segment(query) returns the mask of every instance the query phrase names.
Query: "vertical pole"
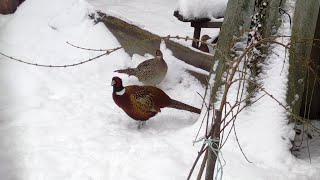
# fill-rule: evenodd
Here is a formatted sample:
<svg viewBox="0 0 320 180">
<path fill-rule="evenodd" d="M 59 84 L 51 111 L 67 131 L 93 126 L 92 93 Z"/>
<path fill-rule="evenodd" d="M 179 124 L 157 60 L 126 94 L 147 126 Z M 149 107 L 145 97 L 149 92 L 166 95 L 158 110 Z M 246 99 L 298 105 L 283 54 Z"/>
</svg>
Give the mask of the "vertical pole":
<svg viewBox="0 0 320 180">
<path fill-rule="evenodd" d="M 208 147 L 208 157 L 207 162 L 206 175 L 205 180 L 213 180 L 214 178 L 214 174 L 217 157 L 210 147 Z M 220 111 L 216 111 L 217 115 L 213 125 L 210 137 L 211 139 L 215 139 L 220 140 L 220 135 L 221 117 L 222 113 Z M 217 143 L 213 143 L 213 145 L 212 145 L 214 149 L 219 149 L 220 144 L 219 142 L 221 141 L 217 141 Z M 218 153 L 217 154 L 218 156 Z"/>
<path fill-rule="evenodd" d="M 194 39 L 198 39 L 199 41 L 200 38 L 201 28 L 196 26 L 194 28 L 194 33 L 193 37 Z M 197 48 L 197 50 L 199 46 L 199 42 L 193 41 L 192 42 L 192 47 Z"/>
</svg>

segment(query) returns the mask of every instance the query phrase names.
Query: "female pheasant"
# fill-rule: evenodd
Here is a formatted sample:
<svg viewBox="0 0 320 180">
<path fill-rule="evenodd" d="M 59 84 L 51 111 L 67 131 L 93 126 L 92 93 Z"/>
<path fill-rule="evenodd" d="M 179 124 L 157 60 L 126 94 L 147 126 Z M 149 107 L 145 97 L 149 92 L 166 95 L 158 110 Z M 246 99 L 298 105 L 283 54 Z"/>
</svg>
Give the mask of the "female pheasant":
<svg viewBox="0 0 320 180">
<path fill-rule="evenodd" d="M 161 111 L 160 109 L 165 107 L 178 109 L 192 112 L 200 114 L 201 110 L 199 109 L 183 103 L 172 99 L 160 89 L 153 86 L 142 86 L 134 85 L 123 87 L 121 78 L 117 77 L 113 77 L 111 85 L 113 86 L 113 94 L 112 94 L 114 102 L 121 108 L 125 111 L 126 114 L 135 120 L 139 120 L 139 124 L 138 128 L 140 129 L 141 125 L 150 118 L 154 116 Z"/>
<path fill-rule="evenodd" d="M 208 35 L 204 35 L 201 37 L 201 41 L 202 41 L 198 49 L 201 51 L 208 53 L 209 53 L 209 48 L 207 44 L 202 42 L 207 42 L 207 40 L 211 39 Z"/>
<path fill-rule="evenodd" d="M 155 85 L 160 83 L 164 78 L 167 72 L 168 68 L 168 67 L 164 59 L 163 60 L 163 55 L 161 51 L 157 49 L 156 53 L 156 57 L 152 59 L 146 60 L 141 63 L 135 68 L 131 68 L 113 71 L 120 73 L 124 73 L 130 76 L 132 75 L 138 77 L 139 81 L 146 85 Z"/>
</svg>

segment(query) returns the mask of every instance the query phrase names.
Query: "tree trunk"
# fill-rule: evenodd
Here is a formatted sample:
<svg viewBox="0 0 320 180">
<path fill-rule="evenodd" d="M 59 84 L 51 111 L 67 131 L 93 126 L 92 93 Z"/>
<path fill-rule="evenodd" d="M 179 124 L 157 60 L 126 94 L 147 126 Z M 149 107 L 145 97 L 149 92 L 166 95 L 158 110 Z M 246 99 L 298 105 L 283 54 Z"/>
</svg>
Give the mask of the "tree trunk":
<svg viewBox="0 0 320 180">
<path fill-rule="evenodd" d="M 257 16 L 256 23 L 253 23 L 252 19 L 251 21 L 251 26 L 250 31 L 254 30 L 260 35 L 262 39 L 265 38 L 269 37 L 275 34 L 278 27 L 279 27 L 280 23 L 280 18 L 279 7 L 281 4 L 281 0 L 258 0 L 255 2 L 254 13 L 251 15 L 256 14 Z M 251 76 L 252 81 L 248 82 L 249 85 L 247 89 L 248 94 L 249 94 L 256 89 L 259 85 L 259 83 L 255 77 L 257 77 L 261 71 L 258 64 L 264 62 L 267 57 L 268 56 L 264 56 L 256 55 L 258 56 L 253 56 L 251 61 L 250 68 Z M 261 52 L 261 54 L 268 55 L 270 54 L 270 48 L 269 50 L 270 45 L 264 45 L 255 48 Z M 250 103 L 250 99 L 249 99 L 245 102 Z M 284 3 L 283 1 L 282 4 Z"/>
<path fill-rule="evenodd" d="M 218 91 L 221 86 L 223 81 L 222 76 L 226 69 L 226 62 L 234 58 L 231 55 L 231 48 L 233 47 L 237 40 L 234 39 L 234 36 L 240 38 L 243 34 L 241 30 L 247 30 L 250 26 L 251 16 L 253 13 L 254 4 L 255 0 L 240 0 L 234 1 L 230 0 L 228 3 L 227 8 L 224 19 L 219 36 L 219 39 L 216 52 L 214 56 L 214 61 L 218 61 L 218 66 L 213 70 L 215 73 L 214 80 L 215 80 L 211 86 L 213 87 L 211 91 L 211 97 L 210 101 L 213 102 L 216 100 L 216 96 Z M 214 172 L 217 158 L 217 156 L 209 147 L 208 151 L 208 155 L 205 180 L 213 180 L 214 176 Z M 214 140 L 220 140 L 221 120 L 221 111 L 218 111 L 215 119 L 213 123 L 212 130 L 210 138 Z M 218 149 L 220 148 L 220 144 L 219 143 L 213 144 L 213 148 Z"/>
<path fill-rule="evenodd" d="M 217 50 L 214 56 L 214 61 L 219 61 L 217 68 L 213 71 L 215 71 L 215 80 L 212 86 L 211 98 L 211 102 L 215 101 L 215 97 L 218 90 L 222 84 L 222 75 L 226 68 L 226 63 L 227 59 L 234 59 L 230 56 L 231 54 L 231 49 L 235 42 L 234 37 L 240 37 L 244 34 L 240 29 L 245 30 L 249 29 L 250 25 L 251 16 L 253 13 L 254 4 L 255 0 L 238 0 L 236 1 L 230 0 L 227 5 L 227 9 L 225 14 L 224 21 L 222 25 L 221 30 L 219 34 L 219 40 L 217 46 Z"/>
</svg>

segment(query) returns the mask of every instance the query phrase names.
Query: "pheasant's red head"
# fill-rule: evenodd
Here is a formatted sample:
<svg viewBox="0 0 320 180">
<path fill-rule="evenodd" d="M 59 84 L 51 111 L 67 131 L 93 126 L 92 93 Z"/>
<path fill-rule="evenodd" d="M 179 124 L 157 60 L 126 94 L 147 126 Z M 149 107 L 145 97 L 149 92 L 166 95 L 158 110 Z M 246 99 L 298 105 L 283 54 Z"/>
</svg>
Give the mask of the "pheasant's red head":
<svg viewBox="0 0 320 180">
<path fill-rule="evenodd" d="M 112 80 L 111 84 L 113 87 L 113 93 L 117 94 L 118 95 L 123 95 L 125 91 L 123 85 L 122 86 L 122 82 L 121 78 L 117 77 L 113 77 Z"/>
<path fill-rule="evenodd" d="M 111 85 L 115 87 L 119 87 L 122 86 L 122 79 L 118 77 L 114 77 L 113 76 Z"/>
</svg>

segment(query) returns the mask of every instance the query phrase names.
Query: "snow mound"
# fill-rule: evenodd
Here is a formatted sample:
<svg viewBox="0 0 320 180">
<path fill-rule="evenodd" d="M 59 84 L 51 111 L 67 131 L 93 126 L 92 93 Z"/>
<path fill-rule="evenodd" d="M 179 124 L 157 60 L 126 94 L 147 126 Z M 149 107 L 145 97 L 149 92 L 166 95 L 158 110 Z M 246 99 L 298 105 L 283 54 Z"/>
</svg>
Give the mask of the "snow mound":
<svg viewBox="0 0 320 180">
<path fill-rule="evenodd" d="M 0 56 L 0 139 L 0 179 L 37 180 L 98 180 L 113 179 L 148 180 L 185 179 L 202 143 L 192 144 L 204 114 L 200 115 L 175 109 L 165 108 L 159 114 L 148 121 L 144 128 L 137 130 L 137 123 L 129 117 L 113 102 L 111 80 L 113 76 L 119 76 L 123 79 L 124 85 L 141 84 L 136 77 L 130 77 L 113 72 L 114 70 L 126 67 L 134 67 L 141 62 L 154 56 L 149 54 L 142 56 L 136 54 L 131 57 L 122 49 L 83 65 L 67 68 L 41 68 L 13 62 L 4 57 Z M 82 47 L 105 49 L 120 47 L 119 43 L 109 30 L 101 23 L 96 24 L 86 16 L 92 12 L 92 6 L 83 0 L 28 0 L 21 5 L 15 14 L 8 16 L 0 16 L 0 51 L 21 59 L 43 64 L 72 64 L 101 54 L 101 52 L 88 51 L 72 47 L 66 43 L 67 41 Z M 234 136 L 230 135 L 230 138 L 222 150 L 225 162 L 223 180 L 258 179 L 262 180 L 275 179 L 288 179 L 292 180 L 319 179 L 319 165 L 295 159 L 288 150 L 292 129 L 287 123 L 285 113 L 281 108 L 277 109 L 274 102 L 266 97 L 253 106 L 245 110 L 236 123 L 238 138 L 244 152 L 253 163 L 248 163 L 241 154 Z M 206 75 L 206 72 L 186 64 L 173 56 L 171 50 L 161 43 L 160 48 L 169 67 L 167 76 L 157 87 L 162 89 L 172 98 L 197 107 L 201 106 L 202 99 L 197 93 L 204 95 L 204 87 L 185 70 L 192 70 Z M 167 17 L 172 16 L 172 4 L 168 1 L 122 0 L 107 5 L 115 12 L 125 12 L 124 16 L 143 21 L 152 29 L 165 34 L 171 30 L 187 33 L 187 23 L 177 27 L 178 21 L 168 21 Z M 266 89 L 284 102 L 285 85 L 284 76 L 279 76 L 284 53 L 278 53 L 276 46 L 274 51 L 282 56 L 269 59 L 264 67 L 263 82 Z M 284 30 L 289 30 L 290 26 L 287 22 Z M 228 99 L 236 95 L 236 88 Z M 154 1 L 160 9 L 154 10 Z M 161 22 L 153 21 L 161 16 Z M 288 67 L 286 64 L 283 71 L 287 71 Z M 195 179 L 196 172 L 191 179 Z M 195 172 L 199 169 L 197 165 Z"/>
<path fill-rule="evenodd" d="M 181 15 L 185 18 L 187 19 L 202 18 L 217 19 L 215 18 L 223 17 L 226 9 L 228 0 L 179 0 L 178 3 L 176 10 L 178 10 Z"/>
</svg>

